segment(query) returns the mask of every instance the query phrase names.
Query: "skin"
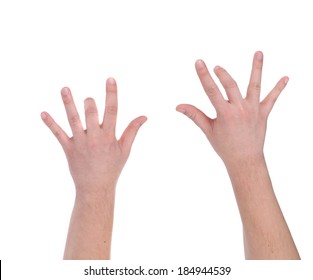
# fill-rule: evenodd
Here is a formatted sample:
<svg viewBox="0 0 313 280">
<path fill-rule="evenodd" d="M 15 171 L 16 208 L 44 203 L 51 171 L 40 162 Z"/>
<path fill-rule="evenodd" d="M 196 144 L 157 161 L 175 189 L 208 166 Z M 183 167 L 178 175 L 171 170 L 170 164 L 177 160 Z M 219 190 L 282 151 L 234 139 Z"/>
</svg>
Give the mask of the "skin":
<svg viewBox="0 0 313 280">
<path fill-rule="evenodd" d="M 64 259 L 110 259 L 111 244 L 113 221 L 115 194 L 116 185 L 120 174 L 129 156 L 133 142 L 140 127 L 147 119 L 144 115 L 131 121 L 119 140 L 116 139 L 115 133 L 117 114 L 117 86 L 114 78 L 109 78 L 106 83 L 106 102 L 103 122 L 99 124 L 98 112 L 94 99 L 90 98 L 85 99 L 84 105 L 85 109 L 86 130 L 84 130 L 69 88 L 62 88 L 61 94 L 73 136 L 69 137 L 47 112 L 41 113 L 41 118 L 58 140 L 62 147 L 67 158 L 69 167 L 76 189 L 76 197 L 69 227 L 64 255 Z"/>
<path fill-rule="evenodd" d="M 251 74 L 246 97 L 243 97 L 235 81 L 223 68 L 218 66 L 213 69 L 215 73 L 225 90 L 228 100 L 225 100 L 203 61 L 199 59 L 195 65 L 197 73 L 204 89 L 217 114 L 215 119 L 210 118 L 197 108 L 188 104 L 179 104 L 176 109 L 191 119 L 204 133 L 214 149 L 223 161 L 230 177 L 243 224 L 244 245 L 246 259 L 300 259 L 299 255 L 275 195 L 267 168 L 263 151 L 268 117 L 278 97 L 288 82 L 288 77 L 281 78 L 270 93 L 260 103 L 261 82 L 263 59 L 263 52 L 257 51 L 254 56 Z"/>
</svg>

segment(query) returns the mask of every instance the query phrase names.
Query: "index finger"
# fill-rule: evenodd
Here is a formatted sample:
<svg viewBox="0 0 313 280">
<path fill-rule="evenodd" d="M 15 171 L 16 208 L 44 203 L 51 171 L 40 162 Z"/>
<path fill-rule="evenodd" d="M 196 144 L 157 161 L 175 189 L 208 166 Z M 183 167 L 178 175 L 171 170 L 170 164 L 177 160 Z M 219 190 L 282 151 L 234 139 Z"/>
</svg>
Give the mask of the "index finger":
<svg viewBox="0 0 313 280">
<path fill-rule="evenodd" d="M 210 74 L 205 64 L 202 60 L 197 60 L 195 65 L 198 76 L 205 91 L 216 111 L 219 111 L 225 104 L 225 100 L 213 79 Z"/>
</svg>

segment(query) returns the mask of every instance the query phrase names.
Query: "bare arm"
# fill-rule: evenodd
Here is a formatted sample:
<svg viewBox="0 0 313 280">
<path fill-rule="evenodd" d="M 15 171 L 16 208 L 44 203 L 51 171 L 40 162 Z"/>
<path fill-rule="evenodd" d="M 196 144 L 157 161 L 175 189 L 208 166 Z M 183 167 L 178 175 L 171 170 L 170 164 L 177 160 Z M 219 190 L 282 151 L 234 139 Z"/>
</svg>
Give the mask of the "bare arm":
<svg viewBox="0 0 313 280">
<path fill-rule="evenodd" d="M 42 119 L 59 141 L 66 155 L 76 189 L 76 197 L 68 232 L 67 240 L 63 259 L 110 259 L 110 254 L 115 195 L 115 190 L 118 178 L 128 158 L 132 144 L 141 125 L 146 121 L 146 116 L 138 117 L 130 123 L 119 140 L 116 139 L 115 131 L 117 112 L 117 88 L 115 79 L 109 78 L 106 85 L 106 104 L 103 122 L 100 125 L 95 101 L 91 98 L 86 98 L 85 103 L 86 130 L 84 130 L 69 88 L 63 88 L 61 92 L 63 101 L 71 128 L 74 137 L 69 138 L 63 130 L 47 112 L 42 113 Z"/>
<path fill-rule="evenodd" d="M 233 187 L 243 224 L 244 243 L 246 259 L 298 259 L 300 258 L 288 227 L 273 190 L 266 164 L 265 159 L 261 157 L 258 158 L 240 161 L 233 165 L 229 165 L 227 168 Z"/>
<path fill-rule="evenodd" d="M 243 225 L 245 253 L 247 259 L 300 259 L 299 255 L 273 190 L 263 152 L 267 120 L 276 100 L 288 82 L 287 76 L 282 78 L 261 103 L 260 96 L 263 56 L 262 52 L 257 52 L 254 57 L 251 75 L 246 97 L 243 98 L 235 81 L 223 68 L 217 66 L 214 70 L 226 92 L 228 100 L 225 100 L 211 76 L 204 62 L 200 60 L 196 62 L 196 69 L 203 87 L 217 113 L 217 118 L 211 119 L 193 105 L 181 104 L 176 109 L 183 113 L 193 120 L 202 130 L 217 153 L 224 162 L 230 177 L 240 213 Z"/>
</svg>

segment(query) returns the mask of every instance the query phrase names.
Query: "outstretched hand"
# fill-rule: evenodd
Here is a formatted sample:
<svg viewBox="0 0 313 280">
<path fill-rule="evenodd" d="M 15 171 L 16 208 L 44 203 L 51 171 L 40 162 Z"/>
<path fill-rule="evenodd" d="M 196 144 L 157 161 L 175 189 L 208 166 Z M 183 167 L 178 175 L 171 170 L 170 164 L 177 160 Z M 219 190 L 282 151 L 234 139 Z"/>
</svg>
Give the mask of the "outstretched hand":
<svg viewBox="0 0 313 280">
<path fill-rule="evenodd" d="M 86 130 L 84 130 L 71 93 L 69 88 L 62 88 L 61 94 L 73 136 L 69 137 L 47 112 L 41 114 L 42 119 L 59 141 L 66 155 L 68 162 L 70 171 L 74 181 L 78 194 L 99 195 L 103 194 L 110 188 L 113 190 L 120 174 L 128 158 L 135 137 L 141 125 L 146 121 L 146 117 L 142 116 L 133 120 L 127 127 L 119 140 L 116 139 L 115 133 L 117 114 L 117 86 L 114 78 L 109 78 L 106 83 L 106 102 L 103 122 L 99 124 L 98 112 L 94 99 L 88 98 L 84 101 L 86 124 Z"/>
<path fill-rule="evenodd" d="M 218 66 L 214 68 L 214 71 L 225 90 L 228 100 L 225 100 L 218 87 L 212 78 L 205 64 L 202 60 L 198 60 L 195 65 L 197 73 L 205 91 L 217 113 L 217 117 L 213 119 L 204 114 L 201 110 L 191 105 L 185 104 L 178 105 L 176 109 L 190 118 L 202 130 L 217 153 L 221 157 L 225 164 L 235 162 L 238 160 L 253 159 L 256 157 L 263 157 L 263 149 L 265 138 L 267 119 L 278 97 L 288 82 L 288 77 L 281 78 L 270 93 L 260 102 L 261 81 L 263 61 L 263 55 L 259 50 L 254 56 L 251 74 L 246 97 L 243 97 L 234 79 L 228 74 L 226 70 Z"/>
</svg>

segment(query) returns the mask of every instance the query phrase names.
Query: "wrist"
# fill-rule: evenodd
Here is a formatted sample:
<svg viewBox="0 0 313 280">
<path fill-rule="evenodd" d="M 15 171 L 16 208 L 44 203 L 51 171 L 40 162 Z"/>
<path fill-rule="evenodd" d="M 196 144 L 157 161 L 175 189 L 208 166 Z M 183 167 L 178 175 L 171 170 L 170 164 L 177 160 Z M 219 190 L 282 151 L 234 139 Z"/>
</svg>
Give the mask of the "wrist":
<svg viewBox="0 0 313 280">
<path fill-rule="evenodd" d="M 266 163 L 265 158 L 263 153 L 262 153 L 254 155 L 237 157 L 230 158 L 226 160 L 223 160 L 223 161 L 228 172 L 241 172 L 245 170 L 253 169 L 263 167 L 261 166 L 266 166 Z"/>
<path fill-rule="evenodd" d="M 90 209 L 95 208 L 99 210 L 102 208 L 107 207 L 111 205 L 114 205 L 115 197 L 115 186 L 112 187 L 103 189 L 96 191 L 88 191 L 76 189 L 76 192 L 75 205 L 86 206 Z"/>
<path fill-rule="evenodd" d="M 229 162 L 225 163 L 226 168 L 233 186 L 236 195 L 237 191 L 238 192 L 245 196 L 254 193 L 258 193 L 258 191 L 266 192 L 268 191 L 272 192 L 272 186 L 266 163 L 264 156 L 261 155 L 256 157 L 242 158 L 234 162 Z"/>
</svg>

